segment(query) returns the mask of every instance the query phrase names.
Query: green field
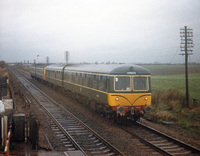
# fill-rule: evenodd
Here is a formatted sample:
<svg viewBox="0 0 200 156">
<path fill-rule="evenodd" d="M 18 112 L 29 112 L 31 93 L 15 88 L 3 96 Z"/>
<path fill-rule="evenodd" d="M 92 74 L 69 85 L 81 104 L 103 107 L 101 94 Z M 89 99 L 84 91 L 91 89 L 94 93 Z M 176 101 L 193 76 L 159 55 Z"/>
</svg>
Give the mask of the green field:
<svg viewBox="0 0 200 156">
<path fill-rule="evenodd" d="M 151 82 L 152 92 L 157 91 L 163 91 L 176 90 L 185 95 L 185 70 L 185 66 L 183 65 L 142 65 L 146 68 L 150 70 L 151 74 Z M 193 64 L 195 65 L 190 65 L 189 64 L 188 69 L 189 77 L 188 75 L 189 85 L 189 94 L 191 99 L 199 99 L 200 101 L 200 64 Z"/>
<path fill-rule="evenodd" d="M 180 92 L 185 95 L 185 75 L 181 74 L 177 75 L 160 75 L 152 76 L 151 79 L 151 84 L 152 90 L 153 92 L 158 90 L 163 91 L 176 90 Z M 189 74 L 188 78 L 189 82 L 189 92 L 190 98 L 195 99 L 200 99 L 200 75 L 199 73 L 197 74 Z"/>
</svg>

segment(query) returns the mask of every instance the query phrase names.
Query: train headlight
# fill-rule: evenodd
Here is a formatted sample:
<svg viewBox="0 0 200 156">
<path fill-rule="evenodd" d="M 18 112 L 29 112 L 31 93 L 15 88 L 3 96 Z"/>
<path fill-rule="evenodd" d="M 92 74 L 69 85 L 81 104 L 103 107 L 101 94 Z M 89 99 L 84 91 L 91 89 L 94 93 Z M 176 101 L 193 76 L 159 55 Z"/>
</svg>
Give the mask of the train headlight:
<svg viewBox="0 0 200 156">
<path fill-rule="evenodd" d="M 120 100 L 118 99 L 120 98 L 116 97 L 116 101 Z"/>
<path fill-rule="evenodd" d="M 148 99 L 147 95 L 144 99 L 147 101 Z"/>
</svg>

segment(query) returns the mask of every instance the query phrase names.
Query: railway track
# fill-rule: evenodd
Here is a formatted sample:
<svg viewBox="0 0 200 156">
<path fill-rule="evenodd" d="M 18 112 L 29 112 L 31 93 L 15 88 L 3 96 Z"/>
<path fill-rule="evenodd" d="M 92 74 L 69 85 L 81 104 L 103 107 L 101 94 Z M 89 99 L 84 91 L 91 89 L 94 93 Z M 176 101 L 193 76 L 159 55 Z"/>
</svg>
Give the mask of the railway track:
<svg viewBox="0 0 200 156">
<path fill-rule="evenodd" d="M 140 141 L 158 152 L 163 154 L 164 155 L 168 155 L 172 156 L 179 155 L 200 155 L 200 150 L 176 139 L 169 136 L 150 127 L 143 124 L 139 122 L 135 122 L 137 123 L 131 127 L 121 127 L 122 129 L 134 137 L 139 139 Z"/>
<path fill-rule="evenodd" d="M 104 139 L 100 136 L 93 130 L 76 117 L 50 97 L 39 89 L 26 79 L 18 72 L 14 70 L 11 68 L 10 70 L 14 73 L 19 80 L 24 86 L 31 94 L 33 97 L 38 103 L 44 111 L 46 115 L 48 115 L 49 120 L 49 124 L 56 135 L 59 138 L 66 148 L 66 151 L 79 151 L 83 153 L 81 154 L 88 155 L 123 155 L 119 150 L 114 147 Z"/>
</svg>

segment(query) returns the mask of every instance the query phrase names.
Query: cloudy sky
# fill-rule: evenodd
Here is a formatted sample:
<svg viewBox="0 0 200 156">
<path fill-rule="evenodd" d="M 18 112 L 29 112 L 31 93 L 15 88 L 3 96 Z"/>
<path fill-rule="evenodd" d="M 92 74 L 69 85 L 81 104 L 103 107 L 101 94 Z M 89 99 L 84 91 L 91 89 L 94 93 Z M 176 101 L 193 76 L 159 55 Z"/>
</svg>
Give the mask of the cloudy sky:
<svg viewBox="0 0 200 156">
<path fill-rule="evenodd" d="M 0 0 L 0 60 L 4 60 L 7 62 L 24 62 L 24 60 L 33 62 L 35 58 L 38 62 L 45 62 L 48 55 L 50 62 L 65 62 L 64 54 L 66 50 L 70 52 L 70 62 L 106 62 L 145 63 L 152 63 L 156 62 L 165 63 L 184 63 L 184 56 L 180 56 L 180 28 L 187 26 L 193 29 L 194 37 L 194 43 L 193 54 L 189 58 L 190 62 L 200 62 L 200 0 L 110 0 Z"/>
</svg>

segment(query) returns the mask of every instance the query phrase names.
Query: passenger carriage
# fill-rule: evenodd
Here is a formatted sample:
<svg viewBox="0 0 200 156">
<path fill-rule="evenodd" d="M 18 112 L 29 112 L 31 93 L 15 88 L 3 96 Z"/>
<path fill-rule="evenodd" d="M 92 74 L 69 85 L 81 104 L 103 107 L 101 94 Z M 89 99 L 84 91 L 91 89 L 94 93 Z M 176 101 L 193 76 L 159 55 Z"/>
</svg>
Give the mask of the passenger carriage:
<svg viewBox="0 0 200 156">
<path fill-rule="evenodd" d="M 91 99 L 91 107 L 99 112 L 102 112 L 111 117 L 120 120 L 124 120 L 128 119 L 133 120 L 137 120 L 151 104 L 151 97 L 150 76 L 150 72 L 146 69 L 142 67 L 134 65 L 130 65 L 110 64 L 79 64 L 75 65 L 70 65 L 65 67 L 64 72 L 64 87 L 75 92 L 85 96 Z"/>
<path fill-rule="evenodd" d="M 30 71 L 31 77 L 38 78 L 36 79 L 44 80 L 45 71 L 45 67 L 48 65 L 42 64 L 36 64 L 30 67 Z"/>
<path fill-rule="evenodd" d="M 150 72 L 146 69 L 140 66 L 135 65 L 131 64 L 72 64 L 68 65 L 50 65 L 43 67 L 43 79 L 47 82 L 71 91 L 77 97 L 80 102 L 88 104 L 90 107 L 98 112 L 102 113 L 108 117 L 113 118 L 119 122 L 138 120 L 143 113 L 148 110 L 151 103 L 151 95 L 150 76 Z M 42 71 L 39 66 L 36 70 L 36 77 L 41 78 L 42 75 L 41 72 Z"/>
</svg>

